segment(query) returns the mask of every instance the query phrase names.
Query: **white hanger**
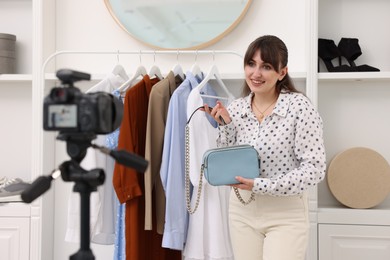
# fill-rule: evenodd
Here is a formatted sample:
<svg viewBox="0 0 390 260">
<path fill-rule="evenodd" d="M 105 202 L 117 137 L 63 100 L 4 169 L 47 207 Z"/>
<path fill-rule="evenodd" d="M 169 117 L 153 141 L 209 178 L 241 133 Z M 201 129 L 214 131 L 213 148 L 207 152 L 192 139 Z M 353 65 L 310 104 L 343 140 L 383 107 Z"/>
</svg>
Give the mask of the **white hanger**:
<svg viewBox="0 0 390 260">
<path fill-rule="evenodd" d="M 122 80 L 124 81 L 129 80 L 129 78 L 126 72 L 123 67 L 123 66 L 118 63 L 119 64 L 116 64 L 112 71 L 112 73 L 113 75 L 121 77 Z M 96 84 L 86 91 L 86 93 L 89 93 L 94 91 L 99 85 L 100 84 Z"/>
<path fill-rule="evenodd" d="M 125 79 L 125 81 L 129 79 L 129 78 L 125 70 L 122 65 L 118 64 L 117 64 L 112 71 L 112 74 L 115 75 L 120 76 L 124 81 Z"/>
<path fill-rule="evenodd" d="M 141 76 L 143 76 L 147 74 L 146 68 L 142 65 L 141 58 L 141 50 L 139 53 L 139 58 L 140 64 L 132 78 L 129 79 L 120 86 L 117 90 L 121 92 L 125 92 L 128 88 L 134 85 L 134 81 Z"/>
<path fill-rule="evenodd" d="M 179 52 L 177 49 L 177 62 L 172 69 L 172 73 L 173 71 L 174 76 L 179 76 L 183 81 L 185 77 L 185 76 L 182 68 L 178 61 Z"/>
<path fill-rule="evenodd" d="M 212 65 L 208 73 L 205 77 L 199 84 L 196 88 L 200 93 L 203 87 L 205 87 L 209 80 L 213 78 L 214 77 L 218 83 L 227 95 L 226 97 L 217 96 L 207 95 L 202 94 L 201 96 L 204 97 L 218 98 L 219 99 L 231 100 L 235 99 L 234 95 L 231 93 L 223 82 L 220 75 L 216 65 Z"/>
<path fill-rule="evenodd" d="M 155 76 L 161 80 L 162 79 L 163 79 L 162 73 L 161 72 L 158 66 L 154 65 L 153 65 L 150 70 L 149 75 L 151 77 Z"/>
<path fill-rule="evenodd" d="M 183 81 L 185 78 L 185 76 L 183 71 L 181 65 L 177 63 L 173 68 L 172 70 L 174 75 L 175 76 L 179 76 Z"/>
<path fill-rule="evenodd" d="M 150 70 L 149 72 L 149 76 L 152 77 L 156 76 L 156 77 L 160 79 L 160 80 L 164 78 L 163 77 L 159 67 L 158 66 L 154 65 L 153 65 Z M 154 64 L 155 64 L 155 50 L 154 52 Z"/>
<path fill-rule="evenodd" d="M 192 65 L 191 70 L 192 74 L 196 77 L 196 76 L 201 77 L 202 77 L 202 72 L 200 68 L 197 63 L 196 63 Z"/>
<path fill-rule="evenodd" d="M 131 87 L 136 79 L 147 74 L 146 68 L 142 65 L 140 65 L 137 69 L 135 73 L 132 78 L 129 79 L 121 85 L 118 89 L 120 92 L 124 92 L 129 88 L 127 87 Z"/>
<path fill-rule="evenodd" d="M 196 50 L 195 62 L 192 66 L 191 69 L 191 73 L 194 74 L 192 75 L 196 77 L 197 76 L 201 78 L 202 78 L 202 72 L 200 68 L 197 63 L 197 59 L 198 51 Z"/>
<path fill-rule="evenodd" d="M 119 58 L 119 49 L 117 52 L 117 63 L 113 69 L 112 72 L 112 74 L 116 76 L 120 76 L 124 81 L 128 80 L 129 78 L 125 70 L 121 64 L 120 65 Z"/>
</svg>

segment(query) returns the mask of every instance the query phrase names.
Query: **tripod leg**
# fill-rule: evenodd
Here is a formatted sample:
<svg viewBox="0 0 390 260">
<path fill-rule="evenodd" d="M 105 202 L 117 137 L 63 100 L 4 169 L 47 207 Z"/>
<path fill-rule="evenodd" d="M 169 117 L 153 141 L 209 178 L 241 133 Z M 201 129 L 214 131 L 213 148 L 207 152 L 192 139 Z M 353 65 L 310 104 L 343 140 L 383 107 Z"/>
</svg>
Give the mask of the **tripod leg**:
<svg viewBox="0 0 390 260">
<path fill-rule="evenodd" d="M 70 255 L 70 260 L 94 260 L 95 258 L 90 247 L 90 196 L 91 192 L 95 190 L 95 189 L 91 187 L 87 184 L 83 182 L 77 182 L 75 185 L 74 190 L 80 193 L 80 209 L 81 213 L 80 220 L 80 248 L 78 252 L 71 256 Z"/>
</svg>

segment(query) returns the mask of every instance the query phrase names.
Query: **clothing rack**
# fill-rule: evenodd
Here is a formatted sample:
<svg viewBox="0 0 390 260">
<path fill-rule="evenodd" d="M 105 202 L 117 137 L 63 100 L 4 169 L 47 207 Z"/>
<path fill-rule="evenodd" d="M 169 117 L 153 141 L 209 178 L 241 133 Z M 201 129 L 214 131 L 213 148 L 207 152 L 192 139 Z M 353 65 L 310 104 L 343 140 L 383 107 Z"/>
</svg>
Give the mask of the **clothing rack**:
<svg viewBox="0 0 390 260">
<path fill-rule="evenodd" d="M 51 61 L 56 57 L 62 55 L 76 54 L 79 55 L 116 55 L 119 62 L 119 55 L 139 55 L 140 58 L 143 55 L 177 55 L 177 60 L 179 55 L 195 55 L 195 63 L 198 55 L 213 55 L 213 60 L 215 57 L 215 55 L 231 55 L 236 56 L 243 59 L 243 55 L 237 52 L 228 50 L 149 50 L 127 51 L 122 51 L 118 50 L 114 51 L 103 51 L 69 50 L 64 50 L 62 51 L 57 51 L 48 56 L 43 63 L 41 68 L 37 74 L 38 74 L 36 78 L 39 79 L 39 86 L 34 88 L 32 92 L 33 100 L 33 117 L 37 118 L 35 121 L 34 128 L 37 128 L 38 133 L 33 134 L 35 137 L 35 142 L 38 146 L 42 146 L 43 135 L 43 131 L 41 128 L 43 124 L 42 111 L 42 106 L 45 95 L 45 82 L 46 78 L 45 71 L 48 64 Z M 43 148 L 41 147 L 38 152 L 41 156 Z"/>
<path fill-rule="evenodd" d="M 228 50 L 149 50 L 127 51 L 119 51 L 121 50 L 113 51 L 89 51 L 65 50 L 62 51 L 57 51 L 51 54 L 43 63 L 41 69 L 39 78 L 41 79 L 39 91 L 41 93 L 34 93 L 38 96 L 38 100 L 42 103 L 44 98 L 45 75 L 45 71 L 48 64 L 51 61 L 56 57 L 62 55 L 76 54 L 79 55 L 117 55 L 117 59 L 119 63 L 119 55 L 138 55 L 141 63 L 141 56 L 144 55 L 177 55 L 177 60 L 179 55 L 195 55 L 195 63 L 198 55 L 213 55 L 213 59 L 215 59 L 215 55 L 231 55 L 236 56 L 243 59 L 243 55 L 237 52 Z"/>
<path fill-rule="evenodd" d="M 103 55 L 117 55 L 117 59 L 119 60 L 119 55 L 137 55 L 141 58 L 142 55 L 171 55 L 176 54 L 178 58 L 178 56 L 183 54 L 188 55 L 188 54 L 192 55 L 196 54 L 195 59 L 196 61 L 197 55 L 212 54 L 214 59 L 216 55 L 234 55 L 243 58 L 243 56 L 235 51 L 213 50 L 154 50 L 150 50 L 128 51 L 119 51 L 121 50 L 113 51 L 76 51 L 66 50 L 64 51 L 58 51 L 50 55 L 44 62 L 42 66 L 42 75 L 44 75 L 47 64 L 54 58 L 60 55 L 69 54 L 78 54 L 83 55 L 87 54 L 92 55 L 90 54 Z"/>
</svg>

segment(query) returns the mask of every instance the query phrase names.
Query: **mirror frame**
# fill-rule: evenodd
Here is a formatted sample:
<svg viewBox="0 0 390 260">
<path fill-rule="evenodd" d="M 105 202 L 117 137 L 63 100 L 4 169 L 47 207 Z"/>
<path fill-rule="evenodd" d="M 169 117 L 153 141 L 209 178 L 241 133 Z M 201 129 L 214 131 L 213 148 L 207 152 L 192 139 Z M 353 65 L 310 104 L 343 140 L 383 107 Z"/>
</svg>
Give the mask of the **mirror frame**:
<svg viewBox="0 0 390 260">
<path fill-rule="evenodd" d="M 219 41 L 233 30 L 233 29 L 237 27 L 237 26 L 245 16 L 252 2 L 252 0 L 247 0 L 247 2 L 244 8 L 238 17 L 229 27 L 219 34 L 215 36 L 210 40 L 206 42 L 196 45 L 190 47 L 180 48 L 167 48 L 155 45 L 147 42 L 133 35 L 121 22 L 117 17 L 111 7 L 110 0 L 104 0 L 106 7 L 108 10 L 110 14 L 117 24 L 127 33 L 133 38 L 142 43 L 146 45 L 155 49 L 164 50 L 195 50 L 202 49 L 211 45 L 218 42 Z"/>
</svg>

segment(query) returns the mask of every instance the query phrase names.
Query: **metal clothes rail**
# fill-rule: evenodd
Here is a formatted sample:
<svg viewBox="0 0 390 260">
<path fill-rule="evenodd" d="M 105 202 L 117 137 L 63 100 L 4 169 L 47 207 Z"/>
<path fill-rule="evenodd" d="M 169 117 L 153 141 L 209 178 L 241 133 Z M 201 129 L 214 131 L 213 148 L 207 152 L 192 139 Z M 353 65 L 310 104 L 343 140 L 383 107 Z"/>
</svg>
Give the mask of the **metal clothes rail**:
<svg viewBox="0 0 390 260">
<path fill-rule="evenodd" d="M 196 55 L 195 58 L 196 60 L 197 55 L 212 54 L 214 58 L 216 54 L 217 55 L 234 55 L 243 58 L 243 56 L 235 51 L 215 50 L 157 50 L 150 50 L 128 51 L 71 51 L 58 51 L 50 55 L 45 61 L 42 66 L 42 70 L 41 71 L 43 76 L 47 65 L 52 59 L 60 55 L 69 54 L 77 54 L 84 55 L 82 54 L 111 55 L 117 55 L 118 60 L 120 55 L 139 55 L 140 58 L 143 55 L 170 55 L 175 54 L 178 56 L 183 54 L 186 55 L 190 54 L 191 55 Z"/>
</svg>

